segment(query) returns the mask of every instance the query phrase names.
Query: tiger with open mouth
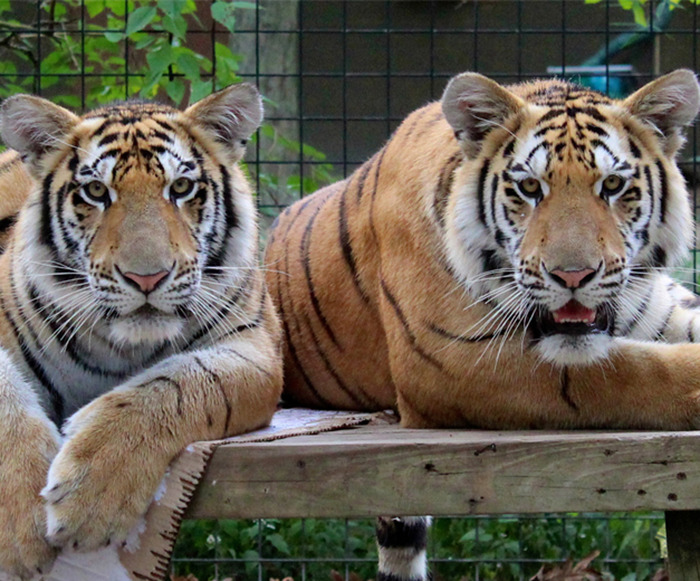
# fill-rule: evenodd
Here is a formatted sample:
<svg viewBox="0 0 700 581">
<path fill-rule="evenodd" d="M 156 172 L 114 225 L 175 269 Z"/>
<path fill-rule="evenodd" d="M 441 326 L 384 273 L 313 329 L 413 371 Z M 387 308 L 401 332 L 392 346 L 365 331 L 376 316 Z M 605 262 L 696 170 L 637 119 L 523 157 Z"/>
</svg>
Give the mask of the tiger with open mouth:
<svg viewBox="0 0 700 581">
<path fill-rule="evenodd" d="M 679 70 L 653 81 L 624 100 L 614 100 L 598 92 L 561 80 L 534 81 L 506 87 L 473 72 L 451 79 L 441 99 L 410 114 L 381 150 L 349 177 L 295 203 L 281 214 L 269 238 L 265 261 L 279 271 L 266 272 L 271 295 L 281 315 L 285 337 L 285 388 L 288 399 L 308 406 L 374 410 L 396 408 L 406 428 L 473 427 L 500 429 L 553 428 L 594 428 L 692 429 L 700 427 L 700 345 L 700 304 L 696 296 L 671 280 L 666 272 L 686 255 L 693 238 L 693 217 L 687 189 L 676 162 L 685 127 L 693 122 L 700 105 L 699 85 L 692 71 Z M 425 518 L 379 520 L 380 580 L 426 580 Z"/>
</svg>

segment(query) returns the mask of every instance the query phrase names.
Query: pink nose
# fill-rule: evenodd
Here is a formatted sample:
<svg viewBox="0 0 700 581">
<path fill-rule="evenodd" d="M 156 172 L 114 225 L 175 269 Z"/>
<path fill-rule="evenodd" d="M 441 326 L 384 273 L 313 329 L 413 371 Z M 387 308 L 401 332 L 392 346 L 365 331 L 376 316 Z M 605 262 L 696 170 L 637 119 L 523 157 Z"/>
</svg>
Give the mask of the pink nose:
<svg viewBox="0 0 700 581">
<path fill-rule="evenodd" d="M 170 271 L 165 270 L 152 274 L 142 275 L 131 272 L 124 272 L 123 276 L 134 283 L 140 288 L 142 292 L 147 293 L 153 291 L 161 280 L 162 281 L 168 274 Z"/>
<path fill-rule="evenodd" d="M 578 270 L 566 270 L 556 269 L 548 273 L 555 279 L 557 283 L 566 288 L 578 288 L 588 282 L 596 270 L 589 268 Z M 588 277 L 588 280 L 583 281 Z"/>
</svg>

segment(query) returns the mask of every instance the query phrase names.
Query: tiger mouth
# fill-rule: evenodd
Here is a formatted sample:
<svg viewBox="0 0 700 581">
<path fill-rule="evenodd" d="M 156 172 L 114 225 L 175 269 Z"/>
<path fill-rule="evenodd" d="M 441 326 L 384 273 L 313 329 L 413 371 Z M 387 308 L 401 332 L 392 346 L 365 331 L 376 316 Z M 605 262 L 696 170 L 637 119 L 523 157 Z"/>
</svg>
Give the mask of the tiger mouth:
<svg viewBox="0 0 700 581">
<path fill-rule="evenodd" d="M 609 333 L 612 322 L 607 309 L 601 306 L 596 309 L 586 307 L 574 299 L 572 299 L 562 307 L 554 311 L 547 311 L 542 313 L 535 323 L 540 336 L 547 336 L 559 334 L 572 335 L 585 335 L 599 333 Z"/>
</svg>

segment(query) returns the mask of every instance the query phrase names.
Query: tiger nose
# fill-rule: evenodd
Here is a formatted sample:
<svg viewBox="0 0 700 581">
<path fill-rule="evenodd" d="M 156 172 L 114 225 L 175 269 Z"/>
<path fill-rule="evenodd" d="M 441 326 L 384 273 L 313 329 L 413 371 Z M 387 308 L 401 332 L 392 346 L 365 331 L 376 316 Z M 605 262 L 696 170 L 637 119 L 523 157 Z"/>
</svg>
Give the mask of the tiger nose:
<svg viewBox="0 0 700 581">
<path fill-rule="evenodd" d="M 591 268 L 585 268 L 578 270 L 568 270 L 556 269 L 549 272 L 550 276 L 560 285 L 566 288 L 570 288 L 575 289 L 583 286 L 591 280 L 597 271 Z"/>
<path fill-rule="evenodd" d="M 163 270 L 156 273 L 143 275 L 132 272 L 124 272 L 122 273 L 127 282 L 136 286 L 144 293 L 148 293 L 154 290 L 163 279 L 171 272 L 167 270 Z"/>
</svg>

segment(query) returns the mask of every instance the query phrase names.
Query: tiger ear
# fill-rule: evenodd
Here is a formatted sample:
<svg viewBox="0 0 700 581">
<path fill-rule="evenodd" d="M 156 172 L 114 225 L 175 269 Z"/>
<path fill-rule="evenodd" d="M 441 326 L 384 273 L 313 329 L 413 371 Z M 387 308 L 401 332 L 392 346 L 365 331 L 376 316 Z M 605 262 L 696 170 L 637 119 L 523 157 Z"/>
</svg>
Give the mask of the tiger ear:
<svg viewBox="0 0 700 581">
<path fill-rule="evenodd" d="M 7 98 L 0 108 L 0 134 L 4 143 L 9 147 L 19 152 L 34 174 L 40 171 L 40 163 L 43 156 L 64 144 L 65 137 L 79 121 L 78 117 L 69 111 L 42 98 L 34 96 L 21 94 Z"/>
<path fill-rule="evenodd" d="M 253 133 L 260 126 L 264 114 L 262 99 L 256 87 L 247 83 L 242 83 L 229 86 L 199 101 L 185 110 L 184 115 L 194 125 L 202 129 L 216 140 L 230 147 L 237 149 L 244 145 Z"/>
<path fill-rule="evenodd" d="M 694 73 L 687 69 L 680 69 L 661 77 L 649 83 L 624 100 L 623 104 L 631 114 L 642 120 L 646 124 L 652 127 L 661 136 L 664 152 L 668 155 L 673 155 L 682 147 L 684 140 L 683 134 L 685 126 L 692 124 L 700 109 L 700 88 Z"/>
<path fill-rule="evenodd" d="M 457 138 L 469 157 L 476 155 L 480 149 L 482 140 L 491 129 L 500 126 L 511 116 L 517 113 L 526 104 L 521 99 L 487 77 L 476 73 L 463 73 L 451 79 L 442 96 L 442 107 L 445 118 L 454 130 Z"/>
</svg>

